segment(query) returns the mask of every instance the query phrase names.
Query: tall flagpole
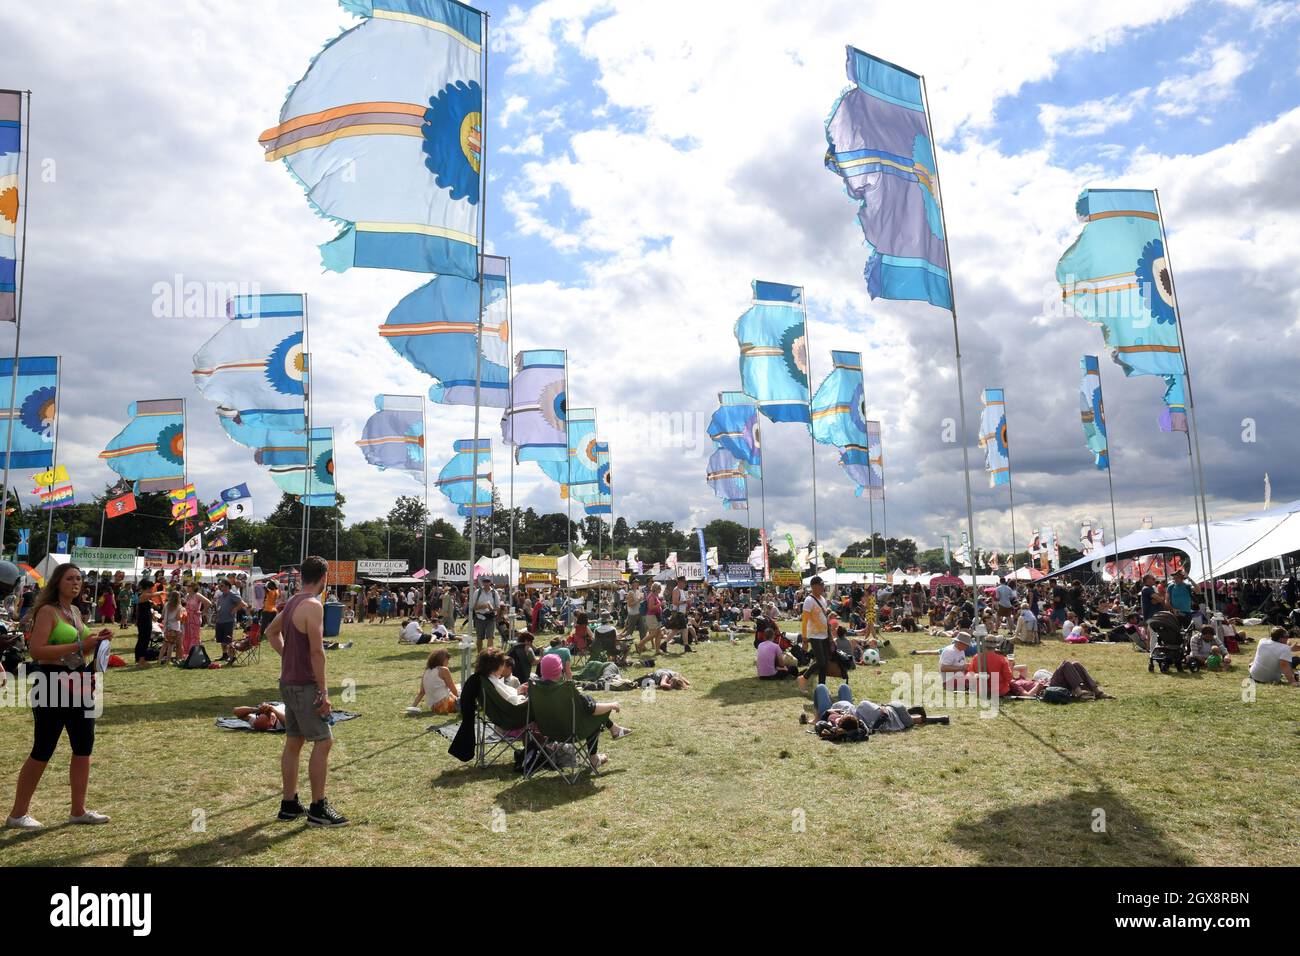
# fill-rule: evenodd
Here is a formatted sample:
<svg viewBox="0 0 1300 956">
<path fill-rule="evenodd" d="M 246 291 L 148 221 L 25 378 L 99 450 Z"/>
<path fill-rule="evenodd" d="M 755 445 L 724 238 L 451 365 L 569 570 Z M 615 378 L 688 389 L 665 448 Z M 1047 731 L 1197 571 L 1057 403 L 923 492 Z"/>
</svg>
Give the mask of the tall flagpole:
<svg viewBox="0 0 1300 956">
<path fill-rule="evenodd" d="M 800 303 L 804 321 L 804 338 L 807 364 L 806 377 L 808 396 L 808 408 L 810 419 L 808 427 L 810 436 L 811 456 L 812 498 L 814 559 L 814 574 L 821 570 L 822 557 L 819 538 L 816 495 L 817 491 L 816 472 L 816 442 L 811 421 L 811 411 L 813 396 L 812 382 L 813 376 L 811 359 L 812 351 L 809 337 L 806 288 L 800 286 Z"/>
<path fill-rule="evenodd" d="M 1112 470 L 1112 454 L 1107 435 L 1106 464 L 1110 502 L 1110 510 L 1112 517 L 1112 543 L 1117 545 L 1119 535 L 1115 509 Z M 1104 414 L 1105 405 L 1100 373 L 1100 363 L 1098 363 L 1098 380 L 1097 384 L 1099 404 Z M 1116 549 L 1115 562 L 1115 578 L 1122 583 L 1123 578 L 1120 572 L 1120 564 L 1117 547 Z M 1102 553 L 1104 566 L 1105 545 L 1103 541 Z"/>
<path fill-rule="evenodd" d="M 1165 259 L 1170 282 L 1170 292 L 1173 302 L 1180 347 L 1183 362 L 1188 414 L 1190 419 L 1189 448 L 1195 446 L 1195 480 L 1199 487 L 1201 517 L 1198 521 L 1198 535 L 1200 527 L 1199 520 L 1204 522 L 1204 539 L 1203 552 L 1205 569 L 1209 576 L 1209 602 L 1212 610 L 1217 610 L 1217 598 L 1214 585 L 1214 568 L 1211 550 L 1209 521 L 1202 459 L 1199 444 L 1199 433 L 1197 428 L 1191 376 L 1184 331 L 1176 290 L 1170 248 L 1168 243 L 1158 189 L 1154 190 Z"/>
<path fill-rule="evenodd" d="M 307 555 L 307 508 L 306 498 L 310 484 L 310 472 L 312 467 L 311 452 L 312 424 L 311 401 L 311 393 L 314 387 L 313 379 L 314 375 L 309 345 L 309 318 L 308 295 L 303 293 L 303 357 L 305 374 L 304 380 L 305 458 L 303 495 L 300 499 L 301 519 L 300 542 L 300 565 Z"/>
<path fill-rule="evenodd" d="M 423 501 L 424 513 L 422 520 L 423 529 L 422 538 L 422 569 L 427 571 L 428 561 L 427 553 L 428 531 L 430 520 L 428 505 L 428 474 L 426 396 L 420 395 L 422 423 L 421 438 L 421 454 L 423 466 L 423 481 L 424 497 Z M 421 588 L 423 594 L 425 586 L 422 582 Z"/>
<path fill-rule="evenodd" d="M 951 304 L 959 407 L 965 495 L 968 527 L 968 553 L 972 561 L 972 592 L 975 593 L 976 569 L 973 558 L 976 553 L 969 462 L 967 419 L 964 400 L 964 390 L 955 288 L 951 263 L 950 242 L 951 237 L 946 225 L 946 210 L 943 200 L 937 158 L 938 152 L 933 133 L 925 77 L 921 76 L 921 87 L 925 110 L 927 130 L 935 165 L 934 185 L 939 202 L 944 239 L 945 257 Z M 982 637 L 976 636 L 980 671 L 987 674 L 987 660 Z"/>
<path fill-rule="evenodd" d="M 1014 581 L 1016 543 L 1014 511 L 1013 469 L 1011 463 L 1008 438 L 1007 447 L 1008 471 L 1008 483 L 1010 507 L 1012 553 L 1012 577 Z M 1003 387 L 1003 417 L 1005 422 L 1007 412 L 1006 391 Z"/>
<path fill-rule="evenodd" d="M 568 506 L 566 526 L 566 555 L 570 573 L 566 581 L 566 585 L 571 581 L 572 573 L 572 538 L 571 497 L 568 492 L 568 483 L 571 479 L 571 470 L 572 458 L 569 446 L 569 410 L 572 404 L 568 380 L 568 350 L 564 349 L 564 372 L 565 415 L 564 438 L 567 471 L 566 476 L 565 495 Z"/>
<path fill-rule="evenodd" d="M 3 487 L 0 491 L 0 556 L 4 551 L 5 533 L 10 485 L 10 464 L 18 371 L 20 360 L 20 351 L 25 274 L 28 213 L 27 205 L 30 182 L 30 112 L 31 90 L 24 93 L 17 91 L 2 91 L 18 93 L 20 97 L 20 133 L 25 130 L 27 134 L 27 148 L 24 160 L 24 173 L 20 201 L 23 224 L 17 286 L 15 298 L 15 339 L 8 421 L 6 431 L 5 464 L 3 478 Z M 24 94 L 27 102 L 26 123 L 22 123 L 21 101 Z"/>
<path fill-rule="evenodd" d="M 58 441 L 59 425 L 58 402 L 57 397 L 60 393 L 61 379 L 61 356 L 56 356 L 56 416 L 55 416 L 52 471 L 57 471 L 58 463 Z M 47 508 L 46 553 L 51 553 L 50 545 L 52 529 L 53 507 Z M 57 484 L 56 480 L 49 486 L 52 493 Z M 52 505 L 53 501 L 47 503 Z M 12 428 L 12 418 L 10 423 Z"/>
<path fill-rule="evenodd" d="M 476 574 L 478 516 L 476 507 L 478 499 L 478 474 L 481 398 L 481 373 L 484 295 L 484 275 L 487 144 L 487 101 L 488 13 L 482 12 L 482 53 L 480 65 L 482 97 L 479 127 L 479 180 L 480 184 L 478 245 L 477 254 L 479 297 L 476 325 L 476 345 L 473 446 L 472 459 L 471 536 L 469 562 L 469 583 L 471 591 L 476 582 Z"/>
<path fill-rule="evenodd" d="M 760 542 L 764 549 L 764 560 L 765 576 L 768 563 L 766 525 L 765 494 L 765 467 L 763 446 L 761 438 L 761 417 L 756 402 L 754 406 L 755 418 L 755 439 L 758 446 L 760 475 L 759 480 L 760 484 L 761 526 Z"/>
<path fill-rule="evenodd" d="M 514 503 L 515 451 L 513 442 L 506 448 L 510 461 L 509 495 L 510 505 L 509 556 L 508 616 L 512 635 L 515 628 L 515 613 L 513 596 L 515 583 L 514 565 L 515 555 L 514 538 L 516 519 Z M 506 293 L 508 388 L 509 415 L 513 416 L 514 402 L 513 383 L 515 375 L 515 361 L 513 347 L 512 274 L 512 263 L 510 257 L 506 257 Z M 511 418 L 511 436 L 513 440 L 513 422 Z"/>
<path fill-rule="evenodd" d="M 888 571 L 889 557 L 887 527 L 887 513 L 885 493 L 885 486 L 883 464 L 883 436 L 882 438 L 881 469 L 882 479 L 881 486 L 882 516 L 882 537 L 884 537 L 886 570 Z M 867 493 L 870 494 L 870 488 Z"/>
</svg>

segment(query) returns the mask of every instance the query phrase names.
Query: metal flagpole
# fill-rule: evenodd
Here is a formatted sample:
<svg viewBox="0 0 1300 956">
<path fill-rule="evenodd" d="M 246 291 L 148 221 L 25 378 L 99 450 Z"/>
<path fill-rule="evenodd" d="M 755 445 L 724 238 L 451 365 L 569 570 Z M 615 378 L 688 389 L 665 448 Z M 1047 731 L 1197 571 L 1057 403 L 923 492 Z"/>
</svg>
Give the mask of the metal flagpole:
<svg viewBox="0 0 1300 956">
<path fill-rule="evenodd" d="M 1014 515 L 1013 471 L 1011 463 L 1008 438 L 1007 447 L 1008 471 L 1008 482 L 1010 510 L 1012 553 L 1012 577 L 1014 581 L 1015 566 L 1016 538 Z M 1005 422 L 1007 408 L 1005 387 L 1003 390 L 1003 417 Z"/>
<path fill-rule="evenodd" d="M 814 436 L 811 421 L 811 408 L 813 396 L 812 384 L 813 376 L 811 364 L 811 347 L 809 338 L 806 290 L 800 285 L 800 303 L 804 321 L 804 337 L 807 365 L 806 375 L 808 395 L 809 430 L 811 453 L 812 502 L 814 533 L 813 540 L 815 552 L 814 559 L 814 573 L 821 570 L 822 558 L 819 539 L 816 494 L 817 490 L 816 477 L 816 440 Z"/>
<path fill-rule="evenodd" d="M 424 497 L 423 501 L 424 513 L 422 519 L 423 530 L 422 535 L 422 569 L 427 570 L 428 561 L 427 552 L 427 544 L 429 521 L 430 517 L 428 507 L 428 469 L 426 400 L 424 395 L 420 395 L 422 423 L 421 438 L 421 451 L 423 467 L 423 477 Z"/>
<path fill-rule="evenodd" d="M 515 450 L 512 442 L 506 449 L 510 459 L 509 497 L 510 501 L 509 560 L 508 616 L 512 635 L 515 629 L 514 617 L 515 613 L 513 595 L 515 582 L 514 565 L 515 556 L 514 539 L 516 519 L 514 504 Z M 515 372 L 515 363 L 513 347 L 513 328 L 511 259 L 506 256 L 506 261 L 507 357 L 509 370 L 508 391 L 509 415 L 511 415 L 511 436 L 513 439 L 513 412 L 514 406 L 513 383 Z"/>
<path fill-rule="evenodd" d="M 951 263 L 950 234 L 946 225 L 946 209 L 943 202 L 937 158 L 938 153 L 931 122 L 925 78 L 921 76 L 921 84 L 927 129 L 935 165 L 934 185 L 940 209 L 951 303 L 959 408 L 965 494 L 968 526 L 968 542 L 969 554 L 972 558 L 972 592 L 975 593 L 975 571 L 973 557 L 976 553 L 969 462 L 968 438 L 956 299 Z M 987 658 L 982 637 L 976 636 L 980 673 L 987 673 Z"/>
<path fill-rule="evenodd" d="M 887 514 L 885 494 L 885 486 L 883 466 L 883 436 L 881 436 L 881 456 L 880 465 L 882 478 L 881 485 L 882 517 L 882 535 L 884 538 L 886 571 L 888 571 L 889 557 L 887 527 Z M 870 451 L 868 448 L 868 468 L 870 473 Z M 871 494 L 871 489 L 868 487 L 868 494 Z"/>
<path fill-rule="evenodd" d="M 1211 610 L 1217 610 L 1217 598 L 1214 585 L 1214 568 L 1211 550 L 1209 522 L 1202 458 L 1199 446 L 1199 434 L 1196 422 L 1192 384 L 1184 331 L 1177 296 L 1171 255 L 1166 233 L 1159 193 L 1158 188 L 1154 191 L 1166 264 L 1183 362 L 1188 414 L 1190 419 L 1189 445 L 1195 447 L 1195 480 L 1199 484 L 1200 502 L 1200 513 L 1204 522 L 1205 536 L 1203 546 L 1205 569 L 1210 578 L 1209 598 Z M 1198 520 L 1198 534 L 1200 525 Z"/>
<path fill-rule="evenodd" d="M 564 374 L 565 416 L 564 434 L 567 475 L 565 489 L 565 496 L 568 503 L 568 519 L 566 523 L 566 555 L 571 563 L 572 553 L 572 543 L 571 498 L 568 494 L 567 480 L 571 480 L 571 456 L 569 446 L 569 430 L 568 421 L 569 409 L 572 404 L 568 380 L 568 350 L 564 349 Z M 569 562 L 570 579 L 573 565 Z"/>
<path fill-rule="evenodd" d="M 759 478 L 760 486 L 760 515 L 761 527 L 760 542 L 764 549 L 764 560 L 765 576 L 768 563 L 766 525 L 765 494 L 765 475 L 766 471 L 763 447 L 761 437 L 761 429 L 760 414 L 756 403 L 755 406 L 755 438 L 758 448 L 760 474 Z"/>
<path fill-rule="evenodd" d="M 104 536 L 106 513 L 107 501 L 105 505 L 101 510 L 101 528 L 98 540 L 98 546 L 102 548 L 104 544 L 103 540 Z M 96 574 L 96 582 L 93 600 L 93 609 L 97 612 L 98 606 L 98 594 L 102 572 L 102 568 L 100 572 Z"/>
<path fill-rule="evenodd" d="M 53 439 L 52 464 L 52 472 L 57 471 L 58 463 L 58 444 L 59 422 L 58 406 L 56 397 L 56 412 Z M 53 507 L 48 507 L 47 512 L 47 524 L 45 545 L 47 554 L 51 553 L 50 543 L 52 530 Z M 59 395 L 61 380 L 61 356 L 56 356 L 56 396 Z M 49 487 L 52 493 L 58 481 L 54 481 Z M 52 499 L 48 504 L 53 504 Z M 11 418 L 10 426 L 13 423 Z"/>
<path fill-rule="evenodd" d="M 12 432 L 15 415 L 16 393 L 21 341 L 23 295 L 25 290 L 26 245 L 28 217 L 27 202 L 30 183 L 30 110 L 31 90 L 25 92 L 27 106 L 26 113 L 27 122 L 20 125 L 20 133 L 25 129 L 27 134 L 27 148 L 24 160 L 24 180 L 20 194 L 23 223 L 17 287 L 15 299 L 15 340 L 6 432 L 5 463 L 3 478 L 3 487 L 0 491 L 0 554 L 3 554 L 10 485 L 10 461 L 12 450 Z"/>
<path fill-rule="evenodd" d="M 313 387 L 312 379 L 315 371 L 311 368 L 311 358 L 309 346 L 309 318 L 308 295 L 303 293 L 303 345 L 304 381 L 305 459 L 303 496 L 299 500 L 301 512 L 300 547 L 300 564 L 306 558 L 307 538 L 307 505 L 305 499 L 309 485 L 309 476 L 312 465 L 311 456 L 312 415 L 310 398 Z"/>
<path fill-rule="evenodd" d="M 488 15 L 485 11 L 482 15 L 482 53 L 480 65 L 482 97 L 479 125 L 479 178 L 480 184 L 477 262 L 478 270 L 479 300 L 476 322 L 476 349 L 474 401 L 474 418 L 472 464 L 469 572 L 469 584 L 472 592 L 476 576 L 478 516 L 476 506 L 478 501 L 478 473 L 481 397 L 481 370 L 484 294 L 484 258 L 485 242 L 487 131 L 487 100 Z"/>
</svg>

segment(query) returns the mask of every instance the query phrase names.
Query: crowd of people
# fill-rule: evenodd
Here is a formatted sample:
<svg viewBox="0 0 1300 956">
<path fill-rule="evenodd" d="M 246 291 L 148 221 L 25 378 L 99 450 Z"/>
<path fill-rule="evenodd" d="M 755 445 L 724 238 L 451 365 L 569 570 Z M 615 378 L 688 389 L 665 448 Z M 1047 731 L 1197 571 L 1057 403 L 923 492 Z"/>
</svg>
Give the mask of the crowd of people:
<svg viewBox="0 0 1300 956">
<path fill-rule="evenodd" d="M 159 574 L 139 581 L 86 581 L 76 565 L 62 564 L 39 589 L 14 590 L 9 610 L 32 666 L 58 688 L 94 688 L 96 651 L 122 627 L 137 627 L 136 663 L 180 663 L 202 643 L 203 626 L 211 626 L 223 660 L 235 660 L 244 628 L 270 644 L 281 659 L 280 703 L 238 708 L 255 728 L 285 730 L 280 818 L 329 827 L 348 823 L 326 798 L 331 715 L 324 651 L 324 605 L 335 599 L 360 622 L 399 620 L 399 643 L 462 642 L 478 651 L 472 672 L 462 685 L 455 679 L 449 648 L 434 648 L 424 662 L 409 712 L 461 716 L 461 731 L 451 751 L 465 760 L 462 736 L 487 697 L 486 713 L 520 711 L 539 698 L 561 696 L 582 726 L 583 758 L 596 770 L 609 760 L 598 745 L 602 732 L 620 740 L 633 732 L 616 721 L 618 700 L 597 701 L 586 689 L 636 687 L 668 691 L 689 689 L 691 679 L 644 656 L 638 661 L 650 670 L 633 681 L 616 679 L 637 655 L 692 654 L 700 642 L 752 634 L 757 681 L 792 680 L 812 701 L 814 732 L 825 740 L 850 740 L 947 722 L 947 718 L 897 701 L 855 700 L 849 683 L 853 668 L 878 662 L 893 633 L 928 633 L 946 643 L 911 653 L 938 656 L 938 674 L 946 690 L 1045 700 L 1103 700 L 1110 697 L 1077 659 L 1032 674 L 1014 659 L 1015 646 L 1059 637 L 1062 643 L 1125 642 L 1152 653 L 1166 624 L 1186 639 L 1187 653 L 1210 671 L 1228 668 L 1250 639 L 1237 629 L 1244 624 L 1274 623 L 1268 637 L 1259 641 L 1248 673 L 1253 682 L 1300 685 L 1300 659 L 1292 642 L 1300 631 L 1300 587 L 1294 577 L 1270 586 L 1251 581 L 1198 586 L 1177 570 L 1167 582 L 1148 576 L 1138 583 L 1010 582 L 985 588 L 849 585 L 829 590 L 818 576 L 804 588 L 725 589 L 685 580 L 630 582 L 572 591 L 561 588 L 508 588 L 481 577 L 474 585 L 369 586 L 327 593 L 325 560 L 308 557 L 288 586 L 231 573 L 203 582 Z M 58 695 L 38 701 L 33 693 L 34 744 L 20 772 L 7 827 L 36 829 L 29 805 L 51 756 L 65 731 L 72 751 L 70 822 L 95 825 L 109 818 L 85 806 L 95 722 L 89 710 Z M 302 750 L 308 741 L 311 800 L 305 807 L 297 794 Z M 17 568 L 0 561 L 0 592 L 18 584 Z M 787 634 L 779 623 L 797 618 L 800 630 Z M 827 682 L 842 681 L 833 697 Z"/>
</svg>

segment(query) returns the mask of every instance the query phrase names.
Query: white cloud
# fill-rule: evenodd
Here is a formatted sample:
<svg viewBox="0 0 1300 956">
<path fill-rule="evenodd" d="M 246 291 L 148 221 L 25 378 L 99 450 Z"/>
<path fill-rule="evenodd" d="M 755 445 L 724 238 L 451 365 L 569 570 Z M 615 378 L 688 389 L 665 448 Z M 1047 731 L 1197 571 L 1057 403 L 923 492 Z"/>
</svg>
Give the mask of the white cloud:
<svg viewBox="0 0 1300 956">
<path fill-rule="evenodd" d="M 506 98 L 505 103 L 500 112 L 498 120 L 500 126 L 505 129 L 514 117 L 522 113 L 527 108 L 529 100 L 525 97 L 518 95 L 511 95 Z"/>
<path fill-rule="evenodd" d="M 1149 90 L 1142 88 L 1126 95 L 1117 94 L 1101 99 L 1094 99 L 1070 106 L 1061 106 L 1053 104 L 1039 104 L 1039 122 L 1048 137 L 1084 137 L 1100 135 L 1115 126 L 1128 123 L 1142 104 Z"/>
<path fill-rule="evenodd" d="M 533 156 L 541 156 L 544 147 L 543 138 L 540 134 L 530 134 L 515 144 L 500 147 L 499 152 L 508 155 Z"/>
<path fill-rule="evenodd" d="M 1221 103 L 1234 94 L 1236 81 L 1253 65 L 1254 55 L 1243 51 L 1236 43 L 1225 43 L 1210 49 L 1202 49 L 1186 60 L 1189 65 L 1200 68 L 1196 72 L 1178 75 L 1161 81 L 1155 89 L 1156 110 L 1168 116 L 1180 117 L 1200 112 L 1204 117 L 1205 108 Z"/>
</svg>

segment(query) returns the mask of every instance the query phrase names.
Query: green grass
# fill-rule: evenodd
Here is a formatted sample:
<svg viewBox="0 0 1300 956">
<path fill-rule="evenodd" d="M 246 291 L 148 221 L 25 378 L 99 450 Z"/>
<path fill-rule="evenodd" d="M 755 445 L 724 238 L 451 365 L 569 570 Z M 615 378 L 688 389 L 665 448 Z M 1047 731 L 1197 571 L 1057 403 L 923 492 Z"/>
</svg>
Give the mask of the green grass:
<svg viewBox="0 0 1300 956">
<path fill-rule="evenodd" d="M 877 737 L 866 743 L 838 746 L 817 741 L 797 721 L 806 703 L 793 686 L 753 680 L 752 644 L 711 643 L 667 663 L 693 680 L 693 688 L 643 700 L 639 692 L 616 694 L 634 736 L 602 745 L 612 760 L 604 777 L 571 787 L 552 777 L 524 781 L 508 769 L 476 769 L 450 758 L 444 738 L 424 731 L 435 719 L 405 717 L 427 651 L 395 645 L 395 627 L 350 626 L 344 632 L 357 646 L 327 654 L 335 705 L 364 715 L 337 727 L 329 794 L 354 825 L 337 833 L 277 822 L 280 736 L 219 731 L 212 722 L 236 705 L 275 698 L 279 659 L 267 648 L 258 667 L 199 672 L 128 668 L 108 674 L 105 715 L 99 723 L 89 806 L 114 816 L 111 825 L 92 829 L 58 825 L 36 834 L 0 831 L 0 858 L 8 865 L 577 864 L 710 864 L 759 863 L 1276 865 L 1294 863 L 1295 840 L 1282 805 L 1293 787 L 1300 692 L 1262 686 L 1254 703 L 1243 703 L 1241 684 L 1253 644 L 1229 674 L 1147 675 L 1144 657 L 1126 646 L 1047 644 L 1018 651 L 1017 661 L 1050 668 L 1067 656 L 1081 660 L 1117 700 L 1059 707 L 1033 702 L 1010 703 L 989 720 L 973 709 L 952 709 L 953 725 Z M 888 700 L 893 673 L 938 663 L 906 651 L 938 644 L 935 638 L 895 636 L 883 666 L 854 672 L 856 695 Z M 0 711 L 0 799 L 7 814 L 14 777 L 31 744 L 29 713 L 4 707 Z M 37 792 L 31 813 L 51 826 L 67 818 L 66 738 Z M 126 656 L 135 637 L 123 632 L 114 649 Z M 356 699 L 346 703 L 339 687 L 354 681 Z M 505 833 L 493 829 L 494 809 L 504 811 Z M 1105 832 L 1093 832 L 1098 809 L 1105 812 Z"/>
</svg>

